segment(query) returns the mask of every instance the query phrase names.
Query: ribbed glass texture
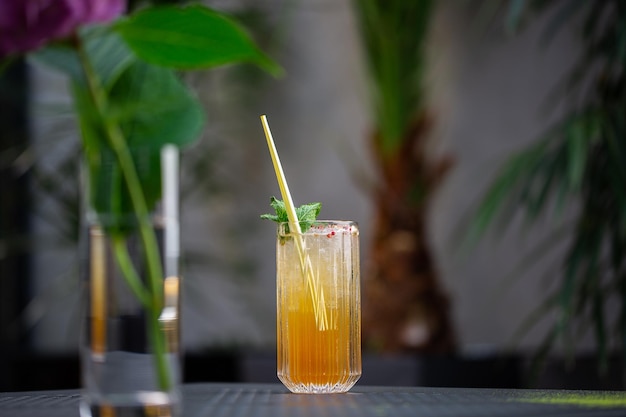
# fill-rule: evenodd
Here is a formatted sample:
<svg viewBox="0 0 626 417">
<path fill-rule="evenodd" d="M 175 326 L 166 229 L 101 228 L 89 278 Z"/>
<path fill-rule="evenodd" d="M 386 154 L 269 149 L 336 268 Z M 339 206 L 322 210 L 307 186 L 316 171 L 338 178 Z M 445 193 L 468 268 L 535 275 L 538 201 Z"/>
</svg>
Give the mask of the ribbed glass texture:
<svg viewBox="0 0 626 417">
<path fill-rule="evenodd" d="M 347 221 L 318 221 L 308 230 L 298 235 L 289 232 L 289 226 L 285 223 L 279 225 L 277 240 L 277 376 L 290 391 L 297 393 L 337 393 L 349 391 L 361 376 L 361 321 L 359 247 L 359 231 L 356 223 Z"/>
</svg>

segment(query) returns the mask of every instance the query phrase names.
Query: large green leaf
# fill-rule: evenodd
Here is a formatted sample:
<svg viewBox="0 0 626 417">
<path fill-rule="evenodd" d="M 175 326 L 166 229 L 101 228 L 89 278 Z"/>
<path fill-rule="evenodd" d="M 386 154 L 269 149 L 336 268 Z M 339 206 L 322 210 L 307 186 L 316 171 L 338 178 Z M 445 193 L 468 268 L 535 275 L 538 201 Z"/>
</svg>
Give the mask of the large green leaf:
<svg viewBox="0 0 626 417">
<path fill-rule="evenodd" d="M 138 61 L 122 74 L 109 93 L 109 115 L 121 128 L 130 147 L 144 147 L 148 146 L 158 148 L 167 143 L 174 144 L 181 147 L 192 142 L 199 136 L 205 120 L 203 108 L 198 101 L 171 70 L 154 66 Z"/>
<path fill-rule="evenodd" d="M 194 5 L 184 8 L 173 6 L 154 7 L 141 10 L 116 24 L 115 28 L 137 55 L 146 61 L 157 65 L 181 69 L 189 69 L 208 68 L 236 62 L 247 62 L 256 64 L 274 74 L 280 73 L 280 67 L 258 49 L 246 32 L 233 20 L 222 14 L 200 5 Z"/>
<path fill-rule="evenodd" d="M 125 70 L 135 61 L 135 57 L 119 36 L 109 30 L 101 28 L 84 31 L 85 48 L 100 82 L 106 87 L 110 87 Z M 75 82 L 85 83 L 84 72 L 75 49 L 65 44 L 53 44 L 28 56 L 35 61 L 63 73 Z"/>
<path fill-rule="evenodd" d="M 106 113 L 102 115 L 109 125 L 120 131 L 131 154 L 148 210 L 152 209 L 161 196 L 160 152 L 164 144 L 173 144 L 181 147 L 194 141 L 200 134 L 204 121 L 204 115 L 201 105 L 171 70 L 150 65 L 136 60 L 118 78 L 106 93 L 107 100 Z M 90 175 L 90 202 L 108 229 L 123 232 L 135 226 L 134 211 L 127 186 L 117 159 L 103 130 L 103 121 L 95 108 L 84 83 L 74 83 L 74 94 L 80 120 L 83 142 Z"/>
<path fill-rule="evenodd" d="M 104 87 L 107 88 L 117 81 L 117 78 L 137 59 L 122 40 L 120 36 L 108 29 L 105 30 L 93 31 L 85 36 L 86 42 L 86 48 L 95 69 L 100 76 Z"/>
<path fill-rule="evenodd" d="M 120 223 L 123 217 L 133 213 L 126 185 L 106 134 L 105 123 L 120 131 L 132 155 L 148 207 L 152 208 L 160 196 L 161 183 L 159 156 L 163 144 L 172 144 L 182 147 L 198 138 L 204 123 L 204 112 L 202 106 L 171 69 L 157 67 L 136 59 L 118 34 L 102 29 L 83 32 L 81 39 L 84 43 L 87 63 L 80 60 L 75 49 L 62 46 L 50 47 L 37 54 L 37 59 L 67 75 L 72 81 L 72 91 L 81 131 L 81 138 L 91 181 L 91 203 L 98 213 L 108 215 L 107 223 Z M 95 105 L 85 77 L 84 65 L 89 65 L 106 99 L 105 109 L 99 111 Z"/>
</svg>

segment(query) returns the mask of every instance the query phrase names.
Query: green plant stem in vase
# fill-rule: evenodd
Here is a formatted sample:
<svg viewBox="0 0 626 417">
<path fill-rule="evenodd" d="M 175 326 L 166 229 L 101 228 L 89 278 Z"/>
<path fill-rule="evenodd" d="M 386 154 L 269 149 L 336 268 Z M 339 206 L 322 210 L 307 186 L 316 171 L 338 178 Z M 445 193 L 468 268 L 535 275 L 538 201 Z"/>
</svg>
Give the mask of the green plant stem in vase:
<svg viewBox="0 0 626 417">
<path fill-rule="evenodd" d="M 178 204 L 176 192 L 163 192 L 176 181 L 177 173 L 170 162 L 179 149 L 190 145 L 198 138 L 204 123 L 204 112 L 197 98 L 181 81 L 175 71 L 210 68 L 226 64 L 246 62 L 253 63 L 274 74 L 280 74 L 280 68 L 259 50 L 244 29 L 226 15 L 197 4 L 184 7 L 143 4 L 142 8 L 124 13 L 126 2 L 122 0 L 61 0 L 29 10 L 27 2 L 8 0 L 0 8 L 0 13 L 18 13 L 16 17 L 0 21 L 0 33 L 9 33 L 0 45 L 0 68 L 22 53 L 32 55 L 34 63 L 42 63 L 68 76 L 80 127 L 86 182 L 86 220 L 89 234 L 86 269 L 88 293 L 87 344 L 83 346 L 81 358 L 84 394 L 80 412 L 84 416 L 136 412 L 153 415 L 167 409 L 170 416 L 178 414 L 180 367 L 176 364 L 178 344 L 178 298 L 180 282 L 176 264 L 178 253 L 178 222 L 167 210 Z M 29 22 L 17 17 L 29 15 Z"/>
<path fill-rule="evenodd" d="M 132 288 L 148 312 L 149 337 L 153 348 L 159 388 L 163 390 L 169 390 L 171 383 L 164 357 L 165 351 L 165 345 L 163 335 L 160 330 L 159 316 L 163 303 L 162 283 L 163 275 L 160 256 L 154 231 L 149 221 L 149 211 L 133 159 L 121 129 L 114 123 L 106 117 L 106 110 L 108 106 L 107 97 L 85 51 L 82 41 L 78 37 L 77 44 L 78 55 L 83 68 L 93 106 L 95 110 L 95 115 L 103 129 L 107 143 L 114 152 L 117 162 L 120 166 L 136 218 L 145 252 L 146 263 L 148 268 L 148 288 L 142 287 L 132 263 L 128 261 L 128 255 L 123 232 L 113 232 L 113 239 L 117 263 L 121 268 L 128 285 Z M 85 148 L 90 147 L 89 143 L 90 139 L 86 139 Z M 89 137 L 83 134 L 83 138 Z"/>
</svg>

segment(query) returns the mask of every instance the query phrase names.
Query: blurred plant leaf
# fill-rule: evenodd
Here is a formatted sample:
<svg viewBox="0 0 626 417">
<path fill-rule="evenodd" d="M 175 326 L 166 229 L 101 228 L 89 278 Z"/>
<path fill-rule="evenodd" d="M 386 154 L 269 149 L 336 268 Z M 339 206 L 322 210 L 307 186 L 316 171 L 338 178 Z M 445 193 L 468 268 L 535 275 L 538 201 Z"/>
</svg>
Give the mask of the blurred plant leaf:
<svg viewBox="0 0 626 417">
<path fill-rule="evenodd" d="M 107 29 L 101 28 L 83 30 L 85 46 L 92 60 L 92 64 L 96 69 L 101 81 L 106 87 L 110 87 L 117 79 L 136 59 L 132 53 L 119 36 Z M 48 67 L 64 73 L 75 82 L 84 83 L 84 73 L 74 49 L 62 44 L 49 46 L 29 55 L 29 58 Z"/>
<path fill-rule="evenodd" d="M 139 177 L 142 184 L 147 206 L 151 209 L 160 197 L 161 184 L 160 167 L 160 152 L 163 145 L 172 144 L 183 147 L 196 139 L 202 128 L 204 121 L 204 112 L 199 102 L 190 93 L 171 70 L 154 66 L 138 61 L 126 70 L 111 87 L 108 96 L 108 117 L 120 126 L 134 160 Z M 120 168 L 112 151 L 94 122 L 89 118 L 94 114 L 95 108 L 90 110 L 91 102 L 87 97 L 88 92 L 79 84 L 74 84 L 74 93 L 76 102 L 83 106 L 80 115 L 85 152 L 89 161 L 90 177 L 92 181 L 91 190 L 96 193 L 92 197 L 96 212 L 118 217 L 122 225 L 133 212 L 133 207 Z M 108 218 L 107 224 L 113 220 Z"/>
<path fill-rule="evenodd" d="M 529 222 L 535 222 L 539 213 L 546 213 L 555 201 L 558 214 L 568 202 L 576 202 L 578 209 L 575 215 L 576 226 L 568 240 L 568 250 L 562 260 L 562 274 L 559 287 L 531 317 L 533 322 L 552 308 L 559 313 L 536 355 L 537 360 L 544 358 L 558 339 L 562 340 L 567 355 L 573 355 L 576 338 L 582 334 L 574 331 L 578 322 L 580 331 L 591 329 L 595 338 L 600 370 L 606 369 L 612 333 L 619 344 L 626 360 L 626 304 L 625 261 L 623 255 L 626 244 L 626 126 L 624 115 L 626 111 L 626 3 L 615 0 L 588 2 L 579 0 L 512 1 L 508 2 L 509 22 L 519 22 L 522 16 L 551 11 L 545 32 L 549 38 L 582 15 L 582 57 L 568 76 L 562 96 L 569 97 L 573 92 L 584 91 L 577 100 L 570 100 L 571 106 L 566 116 L 536 143 L 511 158 L 504 166 L 488 190 L 468 227 L 468 235 L 474 243 L 501 216 L 510 215 L 510 210 L 522 210 Z M 606 308 L 608 299 L 617 294 L 621 300 L 620 325 L 616 328 L 611 327 Z"/>
<path fill-rule="evenodd" d="M 409 1 L 401 0 L 353 0 L 365 48 L 368 70 L 372 81 L 370 86 L 373 92 L 375 121 L 379 131 L 379 145 L 383 155 L 390 155 L 402 145 L 404 136 L 422 104 L 424 87 L 422 82 L 426 64 L 424 51 L 434 2 L 430 0 Z"/>
<path fill-rule="evenodd" d="M 178 69 L 189 69 L 208 68 L 238 62 L 254 63 L 276 76 L 281 73 L 280 67 L 255 46 L 253 41 L 243 29 L 235 21 L 202 5 L 192 5 L 187 7 L 163 6 L 140 10 L 128 18 L 121 21 L 114 26 L 116 30 L 139 57 L 151 63 Z"/>
<path fill-rule="evenodd" d="M 521 18 L 523 13 L 526 9 L 527 0 L 510 0 L 510 3 L 506 19 L 506 26 L 509 32 L 513 32 L 517 29 L 520 24 Z"/>
</svg>

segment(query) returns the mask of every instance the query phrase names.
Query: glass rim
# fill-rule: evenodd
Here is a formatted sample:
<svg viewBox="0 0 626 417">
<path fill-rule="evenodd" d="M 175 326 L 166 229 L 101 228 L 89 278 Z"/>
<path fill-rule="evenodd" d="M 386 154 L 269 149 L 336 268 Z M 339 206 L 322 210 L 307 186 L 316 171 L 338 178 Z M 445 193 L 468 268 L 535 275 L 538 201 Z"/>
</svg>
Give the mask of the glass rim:
<svg viewBox="0 0 626 417">
<path fill-rule="evenodd" d="M 358 222 L 351 220 L 328 220 L 322 219 L 314 221 L 309 229 L 300 233 L 303 235 L 317 232 L 313 228 L 313 226 L 318 225 L 333 229 L 350 228 L 350 232 L 359 231 Z M 287 236 L 295 234 L 288 230 L 289 222 L 279 222 L 277 226 L 278 236 Z"/>
</svg>

